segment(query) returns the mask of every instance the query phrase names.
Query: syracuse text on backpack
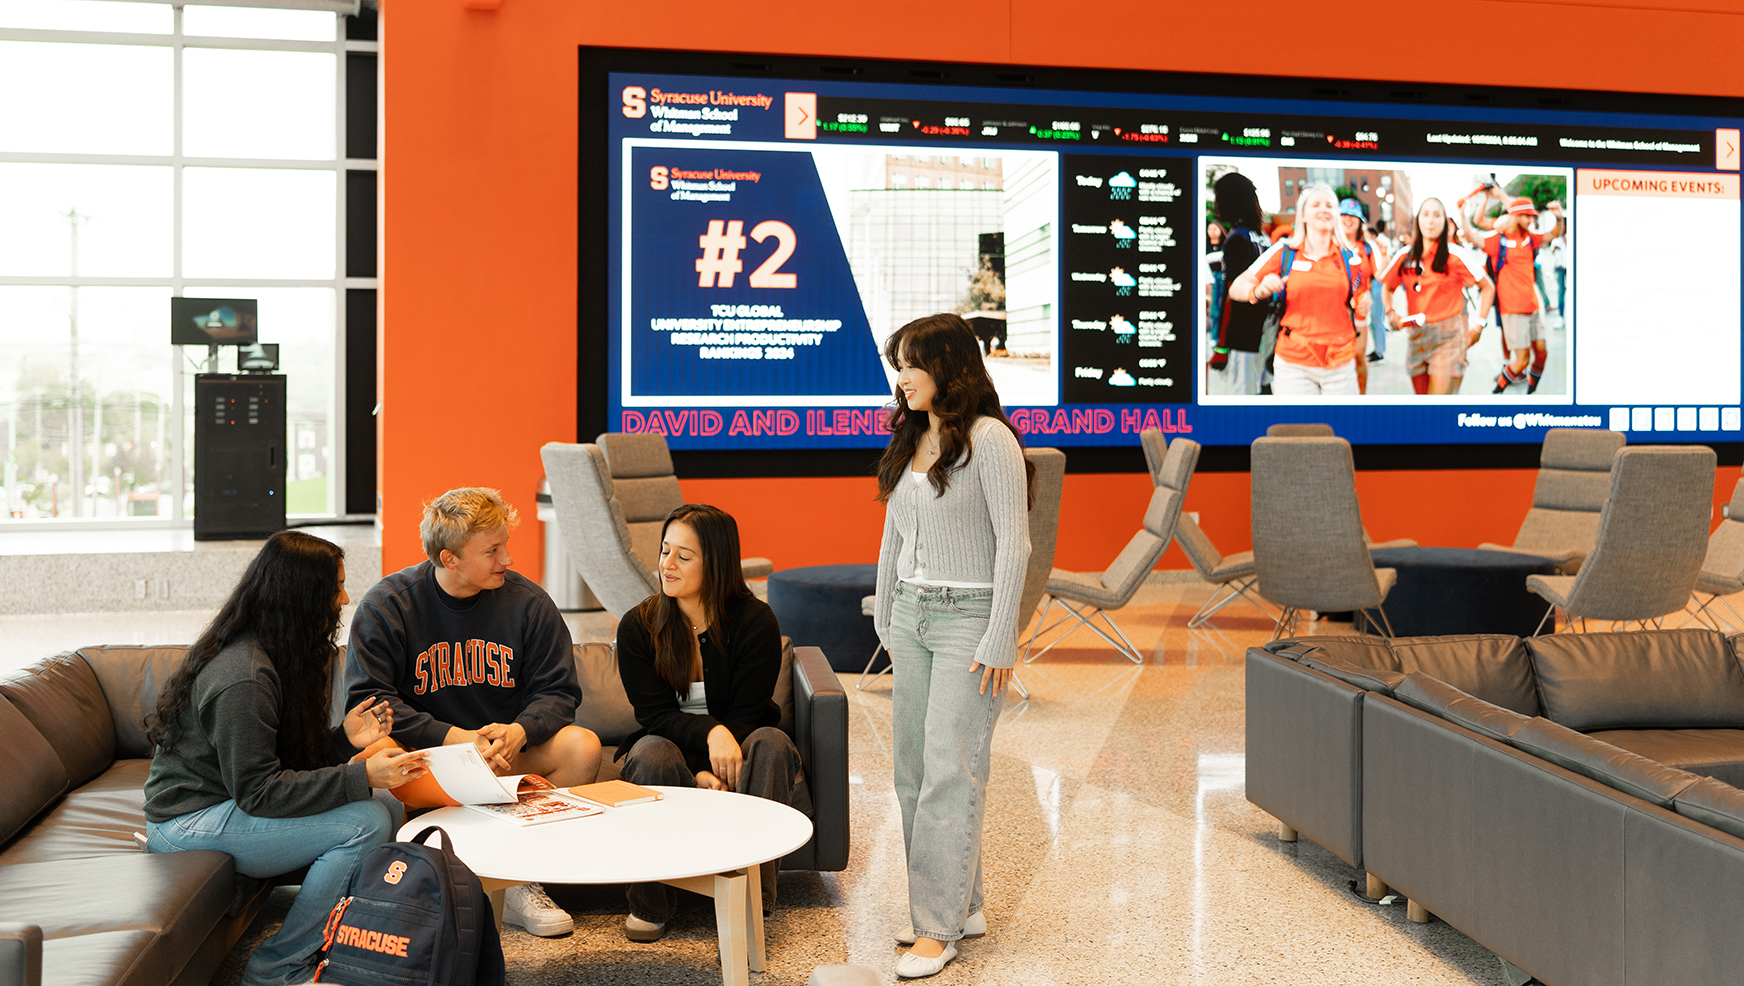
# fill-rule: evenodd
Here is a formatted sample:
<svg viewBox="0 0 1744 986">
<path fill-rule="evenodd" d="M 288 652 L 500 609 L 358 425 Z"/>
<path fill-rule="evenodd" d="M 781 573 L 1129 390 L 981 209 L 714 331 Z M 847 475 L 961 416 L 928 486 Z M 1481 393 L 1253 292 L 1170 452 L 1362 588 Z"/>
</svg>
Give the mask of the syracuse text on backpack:
<svg viewBox="0 0 1744 986">
<path fill-rule="evenodd" d="M 433 825 L 422 830 L 412 841 L 385 844 L 364 857 L 352 872 L 346 894 L 331 911 L 325 932 L 325 955 L 314 981 L 349 986 L 503 986 L 505 966 L 494 915 L 480 880 L 450 849 L 447 833 Z M 441 849 L 423 844 L 433 832 L 441 836 Z"/>
</svg>

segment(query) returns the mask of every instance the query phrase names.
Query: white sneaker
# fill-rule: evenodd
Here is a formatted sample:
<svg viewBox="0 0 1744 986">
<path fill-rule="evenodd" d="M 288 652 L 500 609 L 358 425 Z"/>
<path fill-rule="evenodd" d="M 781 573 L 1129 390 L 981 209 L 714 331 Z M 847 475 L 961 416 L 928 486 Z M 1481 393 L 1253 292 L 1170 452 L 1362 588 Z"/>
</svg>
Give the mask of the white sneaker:
<svg viewBox="0 0 1744 986">
<path fill-rule="evenodd" d="M 978 938 L 983 936 L 988 932 L 984 910 L 970 916 L 964 925 L 963 938 Z M 896 936 L 896 942 L 907 945 L 914 945 L 916 937 L 914 930 L 910 928 Z"/>
<path fill-rule="evenodd" d="M 573 918 L 547 895 L 540 884 L 531 883 L 507 888 L 504 896 L 503 923 L 517 926 L 536 936 L 555 937 L 572 933 L 574 929 Z"/>
<path fill-rule="evenodd" d="M 933 958 L 923 958 L 911 952 L 903 954 L 896 963 L 895 972 L 898 977 L 907 979 L 922 978 L 938 974 L 958 954 L 954 943 L 948 943 L 942 954 Z"/>
</svg>

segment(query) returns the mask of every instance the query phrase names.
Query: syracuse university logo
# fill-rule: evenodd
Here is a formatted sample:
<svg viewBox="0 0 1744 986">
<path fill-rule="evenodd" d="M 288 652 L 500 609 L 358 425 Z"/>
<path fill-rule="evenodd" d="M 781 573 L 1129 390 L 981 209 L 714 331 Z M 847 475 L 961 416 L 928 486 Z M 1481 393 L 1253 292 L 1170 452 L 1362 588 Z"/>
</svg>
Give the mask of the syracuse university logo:
<svg viewBox="0 0 1744 986">
<path fill-rule="evenodd" d="M 397 885 L 401 880 L 406 869 L 406 863 L 402 861 L 396 861 L 392 863 L 383 877 L 384 882 Z"/>
</svg>

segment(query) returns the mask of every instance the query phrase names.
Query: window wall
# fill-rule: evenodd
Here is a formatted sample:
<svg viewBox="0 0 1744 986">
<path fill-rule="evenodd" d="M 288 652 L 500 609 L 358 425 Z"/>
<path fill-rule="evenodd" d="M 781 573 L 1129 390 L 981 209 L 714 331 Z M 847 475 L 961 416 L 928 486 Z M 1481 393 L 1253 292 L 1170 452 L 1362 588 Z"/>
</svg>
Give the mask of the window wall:
<svg viewBox="0 0 1744 986">
<path fill-rule="evenodd" d="M 331 12 L 110 0 L 0 1 L 0 92 L 7 93 L 0 128 L 0 529 L 71 522 L 187 523 L 194 509 L 191 403 L 194 374 L 209 368 L 207 349 L 169 346 L 169 297 L 258 298 L 261 342 L 277 343 L 289 393 L 287 508 L 294 515 L 345 513 L 346 291 L 373 291 L 374 257 L 347 259 L 347 198 L 374 191 L 373 132 L 361 157 L 347 157 L 347 74 L 374 70 L 374 40 L 346 40 L 348 18 Z M 221 347 L 216 369 L 235 370 L 235 347 Z M 360 202 L 372 235 L 350 242 L 373 244 L 373 202 Z"/>
</svg>

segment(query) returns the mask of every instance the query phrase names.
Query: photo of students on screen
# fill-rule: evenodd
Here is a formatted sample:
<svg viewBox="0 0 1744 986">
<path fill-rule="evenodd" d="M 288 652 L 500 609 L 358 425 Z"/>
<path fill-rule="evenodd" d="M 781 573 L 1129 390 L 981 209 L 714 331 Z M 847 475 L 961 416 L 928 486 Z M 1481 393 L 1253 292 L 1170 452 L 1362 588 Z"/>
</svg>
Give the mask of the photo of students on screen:
<svg viewBox="0 0 1744 986">
<path fill-rule="evenodd" d="M 1571 171 L 1462 165 L 1202 158 L 1201 202 L 1205 221 L 1226 230 L 1219 247 L 1202 253 L 1200 400 L 1215 404 L 1304 402 L 1397 403 L 1457 396 L 1457 401 L 1563 403 L 1570 401 L 1570 361 L 1574 324 Z"/>
</svg>

